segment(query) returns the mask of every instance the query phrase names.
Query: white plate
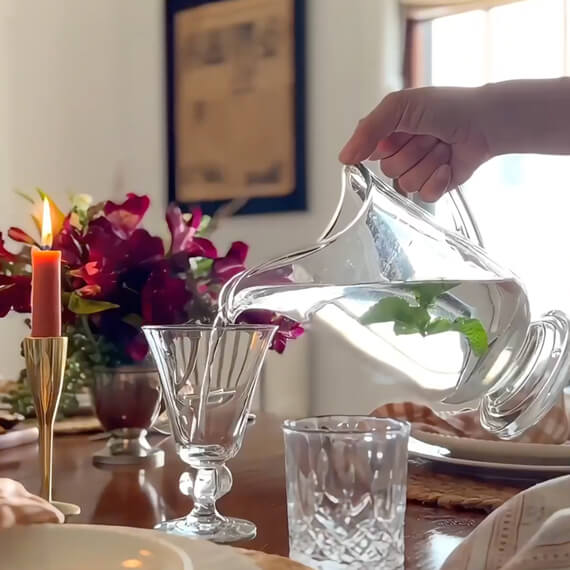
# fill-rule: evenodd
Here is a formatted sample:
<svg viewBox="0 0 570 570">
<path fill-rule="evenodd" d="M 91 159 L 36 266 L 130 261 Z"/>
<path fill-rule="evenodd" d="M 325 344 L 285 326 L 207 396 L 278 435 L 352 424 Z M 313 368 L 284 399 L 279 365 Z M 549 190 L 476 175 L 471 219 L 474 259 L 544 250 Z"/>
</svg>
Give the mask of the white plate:
<svg viewBox="0 0 570 570">
<path fill-rule="evenodd" d="M 144 529 L 133 529 L 145 535 L 148 533 L 162 537 L 184 551 L 190 558 L 192 562 L 194 570 L 210 570 L 216 568 L 231 570 L 260 570 L 259 566 L 230 546 L 221 546 L 206 541 L 189 539 L 181 536 L 168 534 L 157 531 Z"/>
<path fill-rule="evenodd" d="M 552 460 L 543 460 L 543 463 L 531 463 L 530 461 L 521 463 L 475 460 L 455 456 L 451 450 L 441 445 L 434 445 L 423 442 L 414 437 L 410 437 L 408 449 L 410 456 L 417 457 L 456 466 L 473 468 L 485 471 L 490 470 L 497 472 L 507 472 L 511 473 L 515 472 L 517 476 L 543 474 L 570 474 L 570 464 L 560 464 L 552 463 Z"/>
<path fill-rule="evenodd" d="M 114 570 L 133 568 L 140 570 L 209 570 L 215 568 L 224 568 L 234 570 L 260 570 L 258 565 L 231 547 L 217 545 L 206 541 L 196 540 L 152 530 L 118 526 L 69 524 L 63 525 L 42 524 L 27 527 L 22 526 L 0 531 L 0 568 L 14 570 Z M 124 561 L 129 561 L 130 565 L 125 566 Z"/>
<path fill-rule="evenodd" d="M 63 525 L 40 524 L 28 526 L 18 526 L 2 530 L 0 534 L 0 550 L 1 556 L 0 567 L 7 570 L 89 570 L 124 570 L 128 568 L 136 568 L 140 570 L 196 570 L 185 551 L 163 537 L 144 534 L 128 528 L 93 525 Z"/>
<path fill-rule="evenodd" d="M 565 464 L 570 464 L 570 445 L 562 444 L 521 443 L 505 441 L 482 440 L 455 436 L 430 433 L 419 430 L 413 430 L 412 435 L 420 441 L 448 449 L 455 457 L 475 460 L 512 463 L 536 463 L 542 460 L 546 460 L 550 463 Z"/>
</svg>

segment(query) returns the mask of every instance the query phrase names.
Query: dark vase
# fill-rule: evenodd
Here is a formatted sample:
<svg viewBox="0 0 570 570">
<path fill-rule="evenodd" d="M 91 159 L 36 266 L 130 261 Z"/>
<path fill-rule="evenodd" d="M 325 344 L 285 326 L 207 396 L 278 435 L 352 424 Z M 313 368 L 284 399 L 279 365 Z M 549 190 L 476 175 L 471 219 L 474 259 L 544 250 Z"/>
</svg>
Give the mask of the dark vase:
<svg viewBox="0 0 570 570">
<path fill-rule="evenodd" d="M 152 368 L 137 366 L 124 366 L 115 368 L 95 370 L 92 393 L 95 412 L 105 431 L 110 432 L 110 439 L 105 449 L 95 455 L 93 459 L 97 466 L 124 464 L 135 464 L 143 466 L 155 466 L 162 465 L 164 461 L 164 451 L 152 447 L 146 438 L 147 430 L 153 425 L 160 411 L 161 391 L 158 372 Z"/>
</svg>

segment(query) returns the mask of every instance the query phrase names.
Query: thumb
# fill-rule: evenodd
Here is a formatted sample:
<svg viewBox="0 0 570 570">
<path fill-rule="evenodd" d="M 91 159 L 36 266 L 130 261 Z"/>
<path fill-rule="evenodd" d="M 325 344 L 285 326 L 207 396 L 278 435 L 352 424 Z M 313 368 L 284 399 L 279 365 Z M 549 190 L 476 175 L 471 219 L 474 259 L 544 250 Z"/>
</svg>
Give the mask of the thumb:
<svg viewBox="0 0 570 570">
<path fill-rule="evenodd" d="M 371 113 L 359 122 L 354 132 L 339 154 L 339 160 L 345 164 L 354 164 L 366 159 L 371 155 L 379 141 L 385 138 L 395 131 L 401 120 L 407 105 L 408 97 L 408 92 L 404 90 L 390 93 L 381 101 Z"/>
</svg>

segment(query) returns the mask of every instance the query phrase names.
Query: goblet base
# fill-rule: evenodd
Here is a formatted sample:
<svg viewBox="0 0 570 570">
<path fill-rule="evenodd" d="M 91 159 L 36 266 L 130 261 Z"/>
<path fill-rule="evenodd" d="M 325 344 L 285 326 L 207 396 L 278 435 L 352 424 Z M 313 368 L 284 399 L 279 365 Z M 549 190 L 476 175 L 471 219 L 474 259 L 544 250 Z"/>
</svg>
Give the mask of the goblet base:
<svg viewBox="0 0 570 570">
<path fill-rule="evenodd" d="M 243 519 L 228 517 L 223 517 L 223 520 L 214 525 L 198 525 L 193 523 L 189 523 L 187 517 L 165 521 L 156 525 L 154 529 L 171 534 L 175 534 L 189 538 L 207 540 L 218 543 L 230 543 L 248 540 L 255 538 L 257 529 L 254 523 Z"/>
</svg>

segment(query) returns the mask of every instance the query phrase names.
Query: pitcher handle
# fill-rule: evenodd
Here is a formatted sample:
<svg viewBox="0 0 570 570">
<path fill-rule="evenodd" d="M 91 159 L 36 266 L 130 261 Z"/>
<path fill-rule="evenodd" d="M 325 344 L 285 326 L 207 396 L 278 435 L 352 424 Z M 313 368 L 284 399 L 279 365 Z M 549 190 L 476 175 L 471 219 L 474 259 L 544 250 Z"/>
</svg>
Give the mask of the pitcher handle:
<svg viewBox="0 0 570 570">
<path fill-rule="evenodd" d="M 482 236 L 473 214 L 465 198 L 462 187 L 460 185 L 445 194 L 443 198 L 449 200 L 453 206 L 452 211 L 452 217 L 456 232 L 480 247 L 484 248 Z M 418 194 L 414 194 L 411 199 L 424 210 L 433 215 L 436 213 L 435 204 L 422 201 Z M 397 188 L 397 181 L 393 181 L 394 188 Z"/>
<path fill-rule="evenodd" d="M 482 248 L 484 247 L 482 236 L 473 214 L 463 194 L 461 186 L 458 186 L 456 189 L 449 192 L 449 196 L 455 208 L 453 219 L 458 231 L 468 239 L 472 241 Z"/>
</svg>

